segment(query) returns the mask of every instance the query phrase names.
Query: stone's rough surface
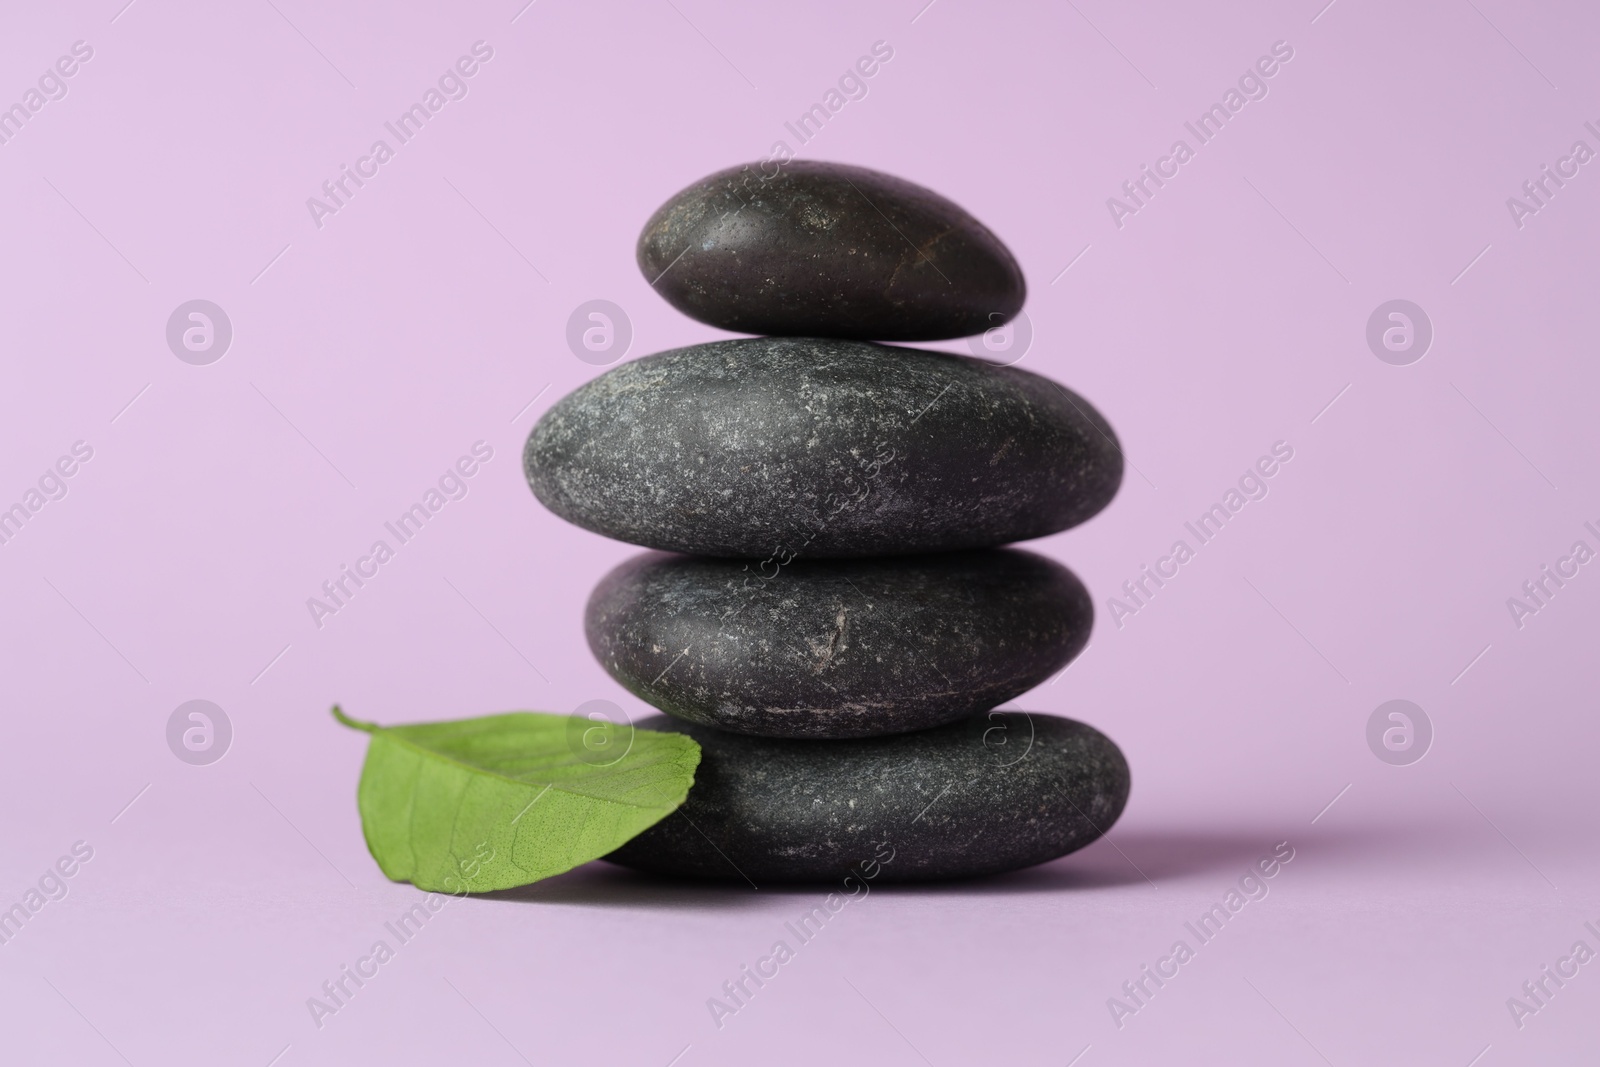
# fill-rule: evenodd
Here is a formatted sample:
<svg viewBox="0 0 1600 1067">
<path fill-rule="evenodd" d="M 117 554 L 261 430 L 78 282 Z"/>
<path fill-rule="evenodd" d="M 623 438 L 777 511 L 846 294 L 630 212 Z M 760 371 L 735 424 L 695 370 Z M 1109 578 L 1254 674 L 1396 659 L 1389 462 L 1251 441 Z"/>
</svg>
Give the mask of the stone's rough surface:
<svg viewBox="0 0 1600 1067">
<path fill-rule="evenodd" d="M 1090 518 L 1110 501 L 1120 484 L 1124 460 L 1111 428 L 1088 402 L 1046 378 L 966 357 L 849 341 L 775 337 L 716 342 L 669 351 L 618 366 L 558 401 L 535 425 L 524 451 L 524 468 L 533 491 L 549 509 L 570 522 L 616 539 L 670 551 L 753 558 L 850 557 L 983 547 L 1052 534 Z"/>
<path fill-rule="evenodd" d="M 1093 728 L 1064 718 L 1018 712 L 990 712 L 941 727 L 900 736 L 839 741 L 800 741 L 747 737 L 654 716 L 638 726 L 688 733 L 703 747 L 695 782 L 683 807 L 604 858 L 660 874 L 750 880 L 760 887 L 772 882 L 839 881 L 853 872 L 859 880 L 917 881 L 993 874 L 1045 862 L 1085 846 L 1109 829 L 1123 810 L 1130 786 L 1128 767 L 1117 745 Z"/>
<path fill-rule="evenodd" d="M 1042 683 L 1069 663 L 1087 641 L 1093 621 L 1093 606 L 1082 584 L 1066 568 L 1031 553 L 994 549 L 889 559 L 744 562 L 647 553 L 623 564 L 600 583 L 589 600 L 585 623 L 590 647 L 608 672 L 639 698 L 681 719 L 746 734 L 809 739 L 852 738 L 924 729 L 992 708 Z"/>
<path fill-rule="evenodd" d="M 725 170 L 696 183 L 669 200 L 645 225 L 636 257 L 644 276 L 677 310 L 712 326 L 744 333 L 907 341 L 967 336 L 1001 325 L 1015 315 L 1025 300 L 1025 283 L 1018 264 L 1001 240 L 959 206 L 929 190 L 878 171 L 832 163 L 798 161 Z"/>
</svg>

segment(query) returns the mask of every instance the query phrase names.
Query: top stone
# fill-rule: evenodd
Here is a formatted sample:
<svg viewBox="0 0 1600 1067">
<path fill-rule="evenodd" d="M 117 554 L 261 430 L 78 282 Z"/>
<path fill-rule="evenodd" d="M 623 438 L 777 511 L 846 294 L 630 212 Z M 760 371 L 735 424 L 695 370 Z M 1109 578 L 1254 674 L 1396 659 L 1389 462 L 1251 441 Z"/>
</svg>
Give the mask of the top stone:
<svg viewBox="0 0 1600 1067">
<path fill-rule="evenodd" d="M 933 340 L 973 335 L 1008 322 L 1025 302 L 1025 283 L 1018 263 L 997 236 L 955 203 L 921 186 L 870 169 L 827 162 L 793 161 L 750 165 L 718 172 L 679 192 L 652 216 L 640 236 L 636 258 L 647 281 L 678 310 L 705 324 L 742 333 L 890 341 Z"/>
</svg>

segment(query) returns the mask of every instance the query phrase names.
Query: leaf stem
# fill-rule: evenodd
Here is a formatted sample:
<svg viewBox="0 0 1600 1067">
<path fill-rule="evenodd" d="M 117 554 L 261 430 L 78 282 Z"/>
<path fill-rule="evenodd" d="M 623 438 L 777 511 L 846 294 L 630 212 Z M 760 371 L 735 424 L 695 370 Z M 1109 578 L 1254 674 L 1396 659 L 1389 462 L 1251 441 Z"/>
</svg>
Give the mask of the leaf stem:
<svg viewBox="0 0 1600 1067">
<path fill-rule="evenodd" d="M 336 721 L 350 728 L 369 733 L 376 733 L 382 728 L 376 724 L 353 719 L 345 714 L 337 704 L 331 707 L 332 714 Z"/>
</svg>

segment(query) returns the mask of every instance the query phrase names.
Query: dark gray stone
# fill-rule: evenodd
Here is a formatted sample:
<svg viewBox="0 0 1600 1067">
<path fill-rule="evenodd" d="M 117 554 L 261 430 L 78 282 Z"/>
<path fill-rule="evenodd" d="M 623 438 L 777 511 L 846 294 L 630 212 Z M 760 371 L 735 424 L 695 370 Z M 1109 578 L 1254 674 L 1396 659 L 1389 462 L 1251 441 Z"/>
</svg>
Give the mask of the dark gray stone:
<svg viewBox="0 0 1600 1067">
<path fill-rule="evenodd" d="M 673 350 L 620 365 L 559 400 L 535 425 L 524 452 L 525 473 L 538 499 L 566 520 L 612 538 L 669 551 L 762 559 L 769 556 L 848 557 L 983 547 L 1053 534 L 1092 517 L 1113 498 L 1122 477 L 1123 457 L 1110 427 L 1088 402 L 1045 377 L 967 357 L 849 341 L 773 337 L 717 342 Z"/>
<path fill-rule="evenodd" d="M 1025 285 L 1021 270 L 1004 243 L 966 211 L 937 193 L 882 172 L 834 163 L 795 161 L 734 168 L 709 176 L 672 197 L 647 223 L 638 242 L 637 261 L 646 278 L 675 308 L 706 324 L 742 333 L 905 341 L 961 337 L 1004 324 L 1024 305 Z"/>
<path fill-rule="evenodd" d="M 619 566 L 596 587 L 587 605 L 586 630 L 591 650 L 609 673 L 639 698 L 679 718 L 740 733 L 793 738 L 852 738 L 924 729 L 994 708 L 1043 682 L 1065 667 L 1088 641 L 1094 610 L 1084 586 L 1065 567 L 1027 552 L 991 549 L 886 559 L 747 562 L 646 553 Z"/>
<path fill-rule="evenodd" d="M 930 730 L 890 737 L 837 741 L 802 741 L 747 737 L 656 716 L 638 726 L 687 733 L 703 747 L 696 780 L 683 807 L 606 857 L 616 863 L 661 874 L 752 881 L 759 887 L 775 882 L 838 881 L 850 874 L 880 881 L 920 881 L 992 874 L 1042 863 L 1086 846 L 1109 829 L 1126 804 L 1130 782 L 1127 764 L 1115 743 L 1089 726 L 1068 719 L 1020 712 L 993 712 Z"/>
</svg>

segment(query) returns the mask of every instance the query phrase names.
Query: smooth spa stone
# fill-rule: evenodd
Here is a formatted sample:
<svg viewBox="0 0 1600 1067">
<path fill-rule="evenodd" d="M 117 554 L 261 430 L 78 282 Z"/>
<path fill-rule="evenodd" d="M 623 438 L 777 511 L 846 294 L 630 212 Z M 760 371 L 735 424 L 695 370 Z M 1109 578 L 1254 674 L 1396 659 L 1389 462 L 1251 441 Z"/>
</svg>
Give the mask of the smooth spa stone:
<svg viewBox="0 0 1600 1067">
<path fill-rule="evenodd" d="M 865 168 L 825 162 L 795 161 L 731 168 L 703 179 L 672 197 L 647 223 L 638 241 L 637 261 L 647 281 L 679 311 L 709 325 L 741 333 L 904 341 L 942 339 L 976 334 L 1009 321 L 1024 304 L 1026 283 L 1014 256 L 989 229 L 949 199 L 905 180 Z"/>
<path fill-rule="evenodd" d="M 682 808 L 605 857 L 615 863 L 666 875 L 751 881 L 755 884 L 844 880 L 919 881 L 988 875 L 1046 862 L 1089 844 L 1108 830 L 1125 807 L 1131 781 L 1125 758 L 1112 740 L 1085 724 L 1049 715 L 996 711 L 914 734 L 840 741 L 804 741 L 748 737 L 654 715 L 637 726 L 690 734 L 703 748 L 695 782 Z"/>
<path fill-rule="evenodd" d="M 611 571 L 590 596 L 585 623 L 590 648 L 607 671 L 638 698 L 678 718 L 739 733 L 788 738 L 829 739 L 864 737 L 929 728 L 996 707 L 1056 675 L 1084 647 L 1092 628 L 1093 605 L 1083 585 L 1065 568 L 1043 557 L 1015 550 L 989 549 L 921 556 L 858 560 L 744 561 L 645 553 Z"/>
<path fill-rule="evenodd" d="M 526 477 L 538 499 L 561 518 L 608 537 L 662 550 L 742 558 L 853 557 L 986 547 L 1053 534 L 1090 518 L 1112 499 L 1122 479 L 1123 456 L 1111 427 L 1087 401 L 1047 378 L 963 356 L 839 340 L 769 337 L 709 343 L 660 353 L 615 367 L 557 402 L 535 425 L 523 453 Z"/>
</svg>

